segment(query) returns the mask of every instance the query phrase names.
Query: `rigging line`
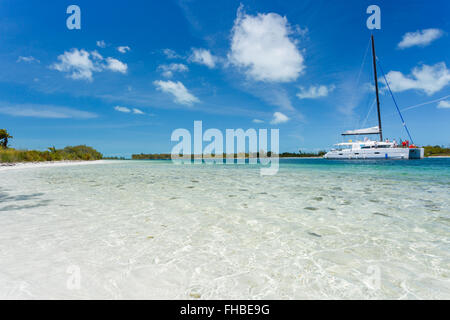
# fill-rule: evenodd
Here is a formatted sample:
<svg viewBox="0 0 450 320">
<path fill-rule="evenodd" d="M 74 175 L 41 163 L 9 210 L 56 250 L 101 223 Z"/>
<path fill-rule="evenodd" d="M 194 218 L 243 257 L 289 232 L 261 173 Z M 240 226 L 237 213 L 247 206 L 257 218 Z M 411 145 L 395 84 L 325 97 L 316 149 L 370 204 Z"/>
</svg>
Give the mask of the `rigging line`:
<svg viewBox="0 0 450 320">
<path fill-rule="evenodd" d="M 379 66 L 388 89 L 392 97 L 397 110 L 400 117 L 402 121 L 402 123 L 410 139 L 412 144 L 414 144 L 413 140 L 407 127 L 403 117 L 392 92 L 390 86 L 388 82 L 385 74 L 380 62 L 378 58 L 376 56 L 376 59 L 378 63 Z"/>
<path fill-rule="evenodd" d="M 376 98 L 375 97 L 370 107 L 367 115 L 361 127 L 362 128 L 364 128 L 366 124 L 370 114 L 373 109 L 373 106 L 374 108 L 376 102 Z"/>
<path fill-rule="evenodd" d="M 404 111 L 412 109 L 429 104 L 441 101 L 450 97 L 450 95 L 448 95 L 434 100 L 422 103 L 415 105 L 409 106 L 401 110 L 402 111 Z"/>
<path fill-rule="evenodd" d="M 367 56 L 369 50 L 370 44 L 370 40 L 371 40 L 369 37 L 369 42 L 368 42 L 364 56 L 361 64 L 357 79 L 356 83 L 356 87 L 359 83 L 359 82 L 362 72 L 363 67 L 364 67 Z"/>
<path fill-rule="evenodd" d="M 360 67 L 355 85 L 355 88 L 357 88 L 359 84 L 362 73 L 369 50 L 371 41 L 370 37 L 369 39 L 362 62 Z M 351 100 L 353 103 L 353 101 L 355 97 L 355 92 L 354 90 L 352 96 Z M 358 128 L 359 126 L 359 119 L 358 121 Z"/>
</svg>

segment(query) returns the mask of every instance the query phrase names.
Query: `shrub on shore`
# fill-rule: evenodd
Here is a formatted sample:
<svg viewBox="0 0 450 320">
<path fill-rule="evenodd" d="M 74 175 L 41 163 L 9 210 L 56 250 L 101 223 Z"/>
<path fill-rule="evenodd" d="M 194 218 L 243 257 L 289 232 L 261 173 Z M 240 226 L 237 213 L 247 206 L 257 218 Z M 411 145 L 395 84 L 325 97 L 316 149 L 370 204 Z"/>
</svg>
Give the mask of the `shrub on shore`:
<svg viewBox="0 0 450 320">
<path fill-rule="evenodd" d="M 0 148 L 0 162 L 12 163 L 13 162 L 39 162 L 50 161 L 73 160 L 97 160 L 102 159 L 102 154 L 93 148 L 83 145 L 78 146 L 69 146 L 62 149 L 57 149 L 53 147 L 46 151 L 28 150 L 21 150 Z"/>
</svg>

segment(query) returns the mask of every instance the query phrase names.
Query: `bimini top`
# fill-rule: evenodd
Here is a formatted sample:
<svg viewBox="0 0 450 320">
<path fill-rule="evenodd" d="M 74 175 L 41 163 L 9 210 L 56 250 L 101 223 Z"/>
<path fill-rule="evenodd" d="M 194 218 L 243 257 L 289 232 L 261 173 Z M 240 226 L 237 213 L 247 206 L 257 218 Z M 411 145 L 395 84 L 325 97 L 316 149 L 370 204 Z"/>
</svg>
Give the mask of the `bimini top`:
<svg viewBox="0 0 450 320">
<path fill-rule="evenodd" d="M 380 134 L 380 131 L 378 126 L 376 126 L 374 127 L 366 128 L 364 129 L 350 130 L 343 133 L 342 134 L 343 136 L 350 135 L 361 135 L 376 134 Z"/>
</svg>

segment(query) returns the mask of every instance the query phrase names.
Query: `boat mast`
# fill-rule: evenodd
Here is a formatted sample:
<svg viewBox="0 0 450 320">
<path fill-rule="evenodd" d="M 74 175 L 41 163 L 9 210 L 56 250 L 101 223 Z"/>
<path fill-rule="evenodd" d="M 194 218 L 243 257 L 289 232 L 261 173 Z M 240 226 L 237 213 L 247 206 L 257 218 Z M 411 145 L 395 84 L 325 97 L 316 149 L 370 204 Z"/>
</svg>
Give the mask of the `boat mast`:
<svg viewBox="0 0 450 320">
<path fill-rule="evenodd" d="M 378 82 L 377 74 L 376 61 L 376 57 L 374 41 L 374 37 L 373 35 L 371 36 L 372 46 L 373 63 L 374 73 L 375 82 L 376 94 L 377 105 L 378 121 L 379 131 L 380 137 L 380 141 L 383 141 L 382 128 L 381 122 L 380 107 L 379 93 Z"/>
</svg>

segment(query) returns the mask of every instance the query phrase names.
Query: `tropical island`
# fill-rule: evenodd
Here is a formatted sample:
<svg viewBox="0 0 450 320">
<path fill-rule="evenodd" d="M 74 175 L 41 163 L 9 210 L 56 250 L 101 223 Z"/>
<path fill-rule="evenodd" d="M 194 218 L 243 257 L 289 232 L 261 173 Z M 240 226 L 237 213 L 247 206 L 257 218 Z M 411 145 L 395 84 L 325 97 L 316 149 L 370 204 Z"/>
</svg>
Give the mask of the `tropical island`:
<svg viewBox="0 0 450 320">
<path fill-rule="evenodd" d="M 9 147 L 9 141 L 13 138 L 6 129 L 0 129 L 0 163 L 38 162 L 55 161 L 79 161 L 104 160 L 130 160 L 124 157 L 104 157 L 100 152 L 89 146 L 84 145 L 72 146 L 68 146 L 62 149 L 57 149 L 54 147 L 50 147 L 46 150 L 42 151 L 36 150 L 19 150 Z M 277 155 L 281 158 L 321 158 L 327 151 L 309 152 L 303 152 L 300 150 L 297 152 L 284 152 Z M 425 157 L 446 157 L 450 156 L 450 148 L 435 145 L 437 146 L 425 146 Z M 147 154 L 132 154 L 131 160 L 172 160 L 171 153 Z M 250 158 L 250 153 L 235 153 L 231 158 Z M 270 157 L 276 156 L 270 150 L 265 156 Z M 260 153 L 252 154 L 253 157 L 260 157 Z M 227 158 L 227 154 L 223 153 L 223 158 Z M 197 158 L 193 154 L 192 159 Z"/>
</svg>

